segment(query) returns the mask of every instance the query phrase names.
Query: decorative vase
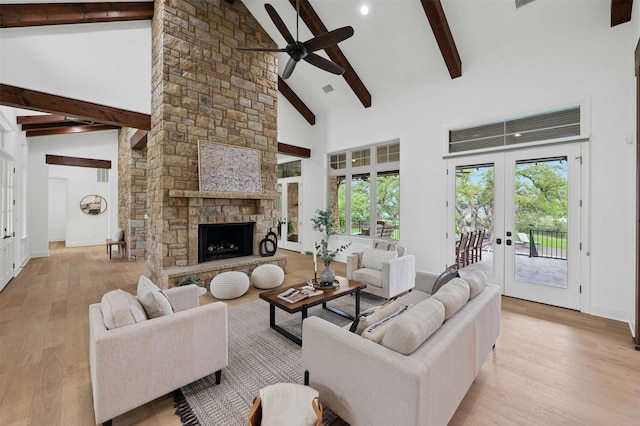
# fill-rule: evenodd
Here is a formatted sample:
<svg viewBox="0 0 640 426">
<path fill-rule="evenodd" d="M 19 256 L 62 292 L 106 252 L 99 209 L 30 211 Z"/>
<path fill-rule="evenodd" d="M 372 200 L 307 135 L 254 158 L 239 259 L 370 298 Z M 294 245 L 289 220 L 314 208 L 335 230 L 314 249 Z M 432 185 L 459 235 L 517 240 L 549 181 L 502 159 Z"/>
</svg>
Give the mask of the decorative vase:
<svg viewBox="0 0 640 426">
<path fill-rule="evenodd" d="M 320 276 L 321 282 L 321 284 L 325 284 L 329 285 L 333 284 L 333 282 L 335 278 L 335 274 L 333 270 L 331 269 L 329 265 L 326 265 L 324 270 L 322 271 Z"/>
</svg>

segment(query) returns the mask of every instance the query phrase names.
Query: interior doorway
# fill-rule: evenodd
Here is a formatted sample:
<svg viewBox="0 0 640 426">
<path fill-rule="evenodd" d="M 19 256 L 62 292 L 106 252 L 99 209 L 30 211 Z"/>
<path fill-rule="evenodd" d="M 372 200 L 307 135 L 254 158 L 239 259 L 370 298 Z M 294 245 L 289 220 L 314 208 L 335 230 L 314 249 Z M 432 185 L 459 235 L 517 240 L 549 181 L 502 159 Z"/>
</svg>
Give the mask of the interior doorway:
<svg viewBox="0 0 640 426">
<path fill-rule="evenodd" d="M 455 158 L 448 160 L 448 220 L 447 259 L 452 259 L 461 269 L 482 269 L 487 273 L 490 282 L 500 285 L 505 295 L 578 310 L 581 308 L 581 279 L 582 216 L 583 146 L 578 143 L 542 147 Z"/>
</svg>

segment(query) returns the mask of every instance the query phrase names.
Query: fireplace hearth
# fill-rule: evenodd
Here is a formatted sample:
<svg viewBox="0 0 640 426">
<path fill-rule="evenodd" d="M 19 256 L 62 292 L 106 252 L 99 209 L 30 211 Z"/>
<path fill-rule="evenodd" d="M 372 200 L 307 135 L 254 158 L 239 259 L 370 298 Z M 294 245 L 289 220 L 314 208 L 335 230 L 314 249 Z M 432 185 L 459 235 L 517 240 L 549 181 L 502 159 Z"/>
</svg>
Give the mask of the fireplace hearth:
<svg viewBox="0 0 640 426">
<path fill-rule="evenodd" d="M 244 256 L 251 256 L 253 253 L 253 238 L 255 222 L 247 222 L 243 223 L 207 224 L 200 224 L 198 227 L 198 263 Z"/>
</svg>

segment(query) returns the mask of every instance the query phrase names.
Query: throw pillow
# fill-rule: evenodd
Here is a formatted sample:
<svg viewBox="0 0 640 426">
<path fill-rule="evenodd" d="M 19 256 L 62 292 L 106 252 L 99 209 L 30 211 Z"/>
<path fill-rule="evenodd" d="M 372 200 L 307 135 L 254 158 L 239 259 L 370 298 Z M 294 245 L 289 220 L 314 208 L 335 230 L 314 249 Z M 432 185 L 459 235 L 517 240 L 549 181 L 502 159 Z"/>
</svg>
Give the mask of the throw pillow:
<svg viewBox="0 0 640 426">
<path fill-rule="evenodd" d="M 396 251 L 397 243 L 397 242 L 384 241 L 374 240 L 373 243 L 372 247 L 375 249 L 390 251 Z"/>
<path fill-rule="evenodd" d="M 109 330 L 145 321 L 147 318 L 145 311 L 136 298 L 131 294 L 125 291 L 118 289 L 107 293 L 103 295 L 100 306 L 105 327 Z"/>
<path fill-rule="evenodd" d="M 447 269 L 438 276 L 433 285 L 431 292 L 431 294 L 435 294 L 441 287 L 453 279 L 453 278 L 460 277 L 459 273 L 457 269 Z"/>
<path fill-rule="evenodd" d="M 362 337 L 363 337 L 376 343 L 381 343 L 387 331 L 395 319 L 408 310 L 408 306 L 403 306 L 391 315 L 372 325 L 366 328 L 362 333 Z"/>
<path fill-rule="evenodd" d="M 462 279 L 466 281 L 470 288 L 470 294 L 469 299 L 473 299 L 475 297 L 486 287 L 487 277 L 485 272 L 481 270 L 476 270 L 463 274 Z"/>
<path fill-rule="evenodd" d="M 407 355 L 411 354 L 437 330 L 438 330 L 444 321 L 445 311 L 444 305 L 439 301 L 433 298 L 429 298 L 419 303 L 406 313 L 392 322 L 382 341 L 382 345 L 402 354 Z"/>
<path fill-rule="evenodd" d="M 308 386 L 298 384 L 286 383 L 278 383 L 265 387 L 259 391 L 261 401 L 262 415 L 261 426 L 312 426 L 318 423 L 318 415 L 321 411 L 317 413 L 314 409 L 314 401 L 319 405 L 319 400 L 315 399 L 319 397 L 318 391 Z"/>
<path fill-rule="evenodd" d="M 137 287 L 137 299 L 143 307 L 149 318 L 155 318 L 173 313 L 173 310 L 167 297 L 150 279 L 143 275 L 141 275 Z"/>
<path fill-rule="evenodd" d="M 372 307 L 361 313 L 354 321 L 351 326 L 350 331 L 360 335 L 368 327 L 376 323 L 398 311 L 403 306 L 397 301 L 393 300 L 384 304 Z"/>
<path fill-rule="evenodd" d="M 432 297 L 433 298 L 440 301 L 444 305 L 445 311 L 445 320 L 449 319 L 452 316 L 463 306 L 464 306 L 469 299 L 470 291 L 469 286 L 462 278 L 455 278 L 446 285 L 440 288 Z"/>
<path fill-rule="evenodd" d="M 381 270 L 384 262 L 388 261 L 397 257 L 397 252 L 393 251 L 379 250 L 366 247 L 363 252 L 362 263 L 363 267 L 376 270 Z"/>
</svg>

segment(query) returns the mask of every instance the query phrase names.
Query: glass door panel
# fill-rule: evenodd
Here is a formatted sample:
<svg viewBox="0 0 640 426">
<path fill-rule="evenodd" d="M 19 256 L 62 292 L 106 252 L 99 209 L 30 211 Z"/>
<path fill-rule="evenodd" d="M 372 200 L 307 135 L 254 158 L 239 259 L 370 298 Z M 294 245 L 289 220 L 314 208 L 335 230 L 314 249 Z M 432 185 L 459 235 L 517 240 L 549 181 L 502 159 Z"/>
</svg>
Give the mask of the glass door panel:
<svg viewBox="0 0 640 426">
<path fill-rule="evenodd" d="M 278 247 L 285 249 L 296 251 L 301 251 L 300 222 L 301 218 L 300 201 L 301 177 L 292 177 L 278 180 L 277 188 L 281 197 L 277 201 L 279 230 L 278 239 Z"/>
</svg>

